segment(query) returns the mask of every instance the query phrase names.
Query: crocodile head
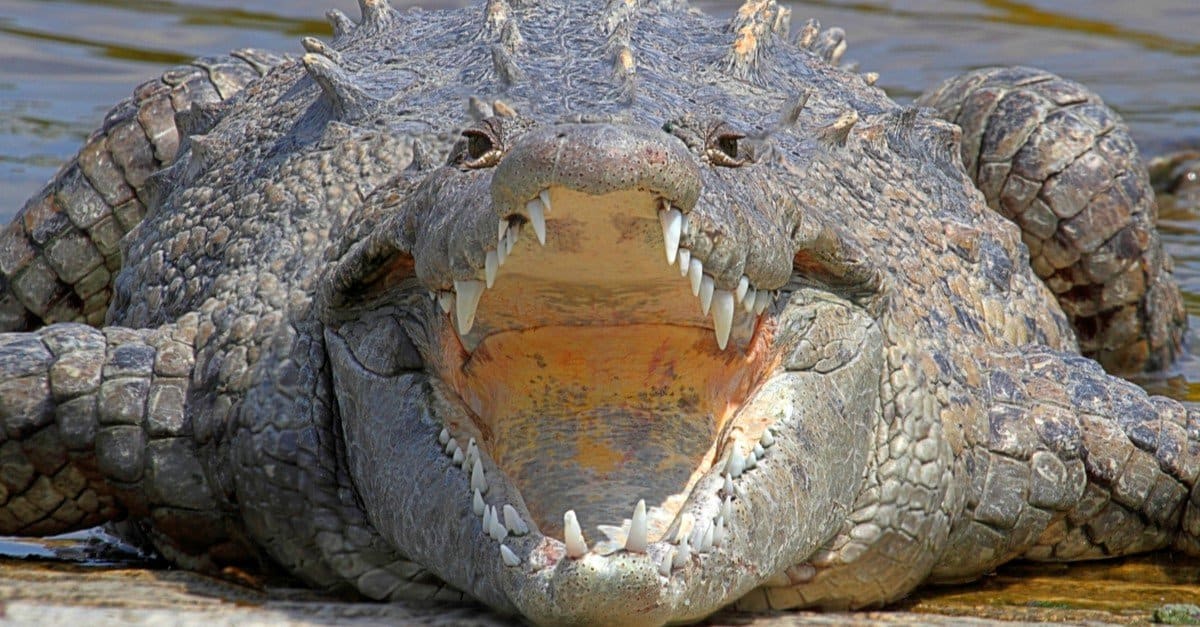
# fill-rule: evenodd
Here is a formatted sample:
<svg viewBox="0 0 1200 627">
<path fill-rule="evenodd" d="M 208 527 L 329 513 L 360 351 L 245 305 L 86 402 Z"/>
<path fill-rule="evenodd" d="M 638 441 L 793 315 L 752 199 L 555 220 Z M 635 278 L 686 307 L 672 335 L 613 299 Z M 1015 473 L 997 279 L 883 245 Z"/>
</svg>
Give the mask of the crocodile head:
<svg viewBox="0 0 1200 627">
<path fill-rule="evenodd" d="M 809 121 L 797 124 L 802 80 L 767 82 L 731 77 L 675 55 L 678 70 L 655 69 L 640 75 L 636 98 L 609 88 L 590 101 L 577 101 L 551 89 L 518 89 L 449 142 L 441 166 L 413 166 L 373 193 L 324 280 L 321 303 L 350 472 L 372 523 L 402 552 L 445 581 L 490 605 L 546 623 L 663 623 L 705 616 L 804 560 L 838 531 L 862 479 L 884 350 L 871 308 L 881 300 L 880 278 L 842 233 L 841 216 L 812 205 L 813 194 L 838 182 L 809 171 L 837 135 L 838 103 L 817 98 Z M 557 54 L 552 42 L 525 43 L 524 73 L 542 76 L 543 85 L 568 85 L 595 65 Z M 781 44 L 777 52 L 797 74 L 835 72 L 807 53 Z M 684 40 L 716 27 L 691 16 L 672 26 Z M 656 58 L 671 59 L 666 41 L 636 42 Z M 715 43 L 699 59 L 727 53 Z"/>
</svg>

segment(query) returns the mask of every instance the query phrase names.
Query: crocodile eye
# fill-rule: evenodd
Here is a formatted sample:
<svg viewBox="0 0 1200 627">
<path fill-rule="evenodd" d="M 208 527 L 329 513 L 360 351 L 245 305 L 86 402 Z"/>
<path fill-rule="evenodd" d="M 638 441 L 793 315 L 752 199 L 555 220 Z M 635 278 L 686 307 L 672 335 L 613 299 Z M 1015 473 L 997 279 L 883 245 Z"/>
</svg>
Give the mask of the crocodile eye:
<svg viewBox="0 0 1200 627">
<path fill-rule="evenodd" d="M 491 135 L 480 129 L 467 129 L 462 134 L 466 139 L 466 146 L 460 162 L 468 168 L 485 168 L 495 166 L 500 160 L 502 153 Z"/>
<path fill-rule="evenodd" d="M 737 167 L 743 165 L 747 160 L 739 154 L 738 140 L 745 138 L 743 134 L 732 132 L 723 132 L 716 136 L 710 147 L 706 151 L 710 162 L 715 165 L 730 167 Z"/>
</svg>

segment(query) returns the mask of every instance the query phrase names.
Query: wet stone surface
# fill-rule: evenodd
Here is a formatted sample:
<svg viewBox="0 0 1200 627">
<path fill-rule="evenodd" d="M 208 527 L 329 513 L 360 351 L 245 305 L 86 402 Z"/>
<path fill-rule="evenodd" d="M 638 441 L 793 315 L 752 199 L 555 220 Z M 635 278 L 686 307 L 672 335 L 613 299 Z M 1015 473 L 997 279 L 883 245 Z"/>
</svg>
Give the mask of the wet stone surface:
<svg viewBox="0 0 1200 627">
<path fill-rule="evenodd" d="M 356 602 L 282 584 L 262 582 L 240 573 L 229 573 L 238 583 L 165 568 L 122 551 L 98 553 L 96 544 L 62 541 L 34 545 L 19 541 L 3 543 L 3 553 L 27 557 L 0 557 L 0 624 L 126 624 L 223 625 L 239 624 L 292 625 L 348 625 L 405 624 L 436 625 L 506 625 L 515 623 L 477 606 L 452 606 L 441 604 Z M 1136 624 L 1185 621 L 1200 612 L 1200 560 L 1162 553 L 1114 561 L 1065 564 L 1016 563 L 1003 567 L 996 574 L 972 585 L 926 588 L 886 610 L 849 613 L 783 612 L 764 614 L 723 612 L 706 621 L 711 625 L 890 624 L 978 625 L 1008 623 Z"/>
</svg>

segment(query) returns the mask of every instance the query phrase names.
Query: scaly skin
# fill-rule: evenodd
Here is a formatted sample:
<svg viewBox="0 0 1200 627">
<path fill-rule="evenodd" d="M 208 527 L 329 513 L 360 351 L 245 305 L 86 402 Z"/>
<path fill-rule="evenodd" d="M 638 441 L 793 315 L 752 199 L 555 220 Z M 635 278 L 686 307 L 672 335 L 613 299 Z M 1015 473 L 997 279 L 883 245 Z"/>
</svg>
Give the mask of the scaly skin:
<svg viewBox="0 0 1200 627">
<path fill-rule="evenodd" d="M 118 199 L 75 205 L 73 190 L 108 191 L 80 160 L 47 188 L 69 221 L 27 209 L 0 241 L 0 295 L 13 333 L 0 334 L 0 533 L 46 534 L 129 517 L 163 555 L 182 566 L 216 573 L 225 566 L 278 568 L 318 587 L 382 599 L 471 599 L 542 624 L 657 624 L 698 620 L 720 608 L 859 607 L 888 603 L 927 581 L 969 581 L 1009 559 L 1075 560 L 1175 546 L 1196 554 L 1200 522 L 1192 493 L 1200 470 L 1200 421 L 1178 402 L 1146 394 L 1081 355 L 1072 323 L 1103 341 L 1088 349 L 1116 370 L 1163 365 L 1183 332 L 1177 291 L 1153 229 L 1156 211 L 1140 161 L 1118 119 L 1082 87 L 1025 70 L 967 77 L 926 97 L 969 131 L 892 102 L 865 77 L 837 69 L 845 37 L 810 23 L 787 40 L 788 11 L 769 1 L 747 2 L 728 26 L 674 5 L 491 2 L 482 10 L 398 14 L 380 0 L 363 0 L 360 24 L 334 12 L 332 44 L 306 40 L 303 61 L 285 61 L 221 105 L 179 115 L 180 152 L 168 168 L 124 184 L 147 210 L 122 240 L 119 274 L 93 292 L 93 255 L 59 253 L 52 242 L 79 236 L 84 206 L 121 221 Z M 986 105 L 1011 93 L 1039 105 L 1039 117 L 1010 120 Z M 1076 197 L 1054 193 L 1086 154 L 1100 159 Z M 1066 156 L 1060 143 L 1029 139 L 1086 128 Z M 144 151 L 116 149 L 110 160 L 153 168 Z M 21 278 L 54 262 L 56 278 L 35 289 Z M 1038 263 L 1066 256 L 1080 264 L 1044 277 Z M 1087 106 L 1083 122 L 1067 114 L 1066 87 Z M 1030 206 L 1056 212 L 1055 230 L 1030 218 Z M 93 319 L 98 302 L 107 308 L 103 329 L 62 322 Z M 964 159 L 993 193 L 985 199 L 964 170 Z"/>
</svg>

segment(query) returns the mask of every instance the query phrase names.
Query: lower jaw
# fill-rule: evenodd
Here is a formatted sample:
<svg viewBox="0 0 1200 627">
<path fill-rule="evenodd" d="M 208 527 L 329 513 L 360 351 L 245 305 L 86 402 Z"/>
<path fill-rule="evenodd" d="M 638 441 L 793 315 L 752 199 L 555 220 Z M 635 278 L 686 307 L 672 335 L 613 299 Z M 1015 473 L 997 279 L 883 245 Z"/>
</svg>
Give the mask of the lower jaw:
<svg viewBox="0 0 1200 627">
<path fill-rule="evenodd" d="M 721 353 L 713 368 L 679 368 L 656 387 L 633 377 L 620 378 L 642 394 L 641 401 L 617 407 L 588 398 L 589 387 L 571 372 L 598 372 L 586 363 L 579 368 L 537 369 L 537 394 L 512 394 L 465 385 L 456 395 L 467 404 L 490 402 L 496 415 L 449 420 L 444 435 L 446 455 L 453 460 L 457 444 L 459 465 L 470 478 L 478 470 L 482 477 L 469 488 L 480 528 L 474 541 L 499 553 L 498 583 L 523 614 L 541 624 L 651 624 L 703 617 L 737 598 L 789 564 L 788 547 L 753 541 L 753 528 L 765 524 L 757 517 L 776 514 L 750 505 L 756 487 L 791 484 L 796 456 L 784 453 L 786 436 L 767 427 L 788 412 L 779 394 L 753 394 L 762 382 L 736 373 L 774 371 L 773 366 L 754 371 L 744 362 L 765 361 L 764 353 L 751 351 L 735 356 Z M 613 341 L 625 351 L 623 367 L 652 376 L 656 350 L 648 342 Z M 564 545 L 564 511 L 573 510 L 582 527 L 588 551 L 572 556 Z M 646 545 L 632 550 L 626 546 L 637 501 L 645 500 L 648 532 Z M 556 344 L 543 344 L 539 333 L 529 332 L 500 354 L 511 356 L 520 349 L 543 358 Z M 507 360 L 479 380 L 508 382 L 532 375 L 517 364 L 535 361 Z M 702 380 L 707 386 L 704 400 L 683 401 Z M 485 367 L 479 353 L 461 370 L 470 375 Z M 612 336 L 613 328 L 595 331 Z"/>
</svg>

